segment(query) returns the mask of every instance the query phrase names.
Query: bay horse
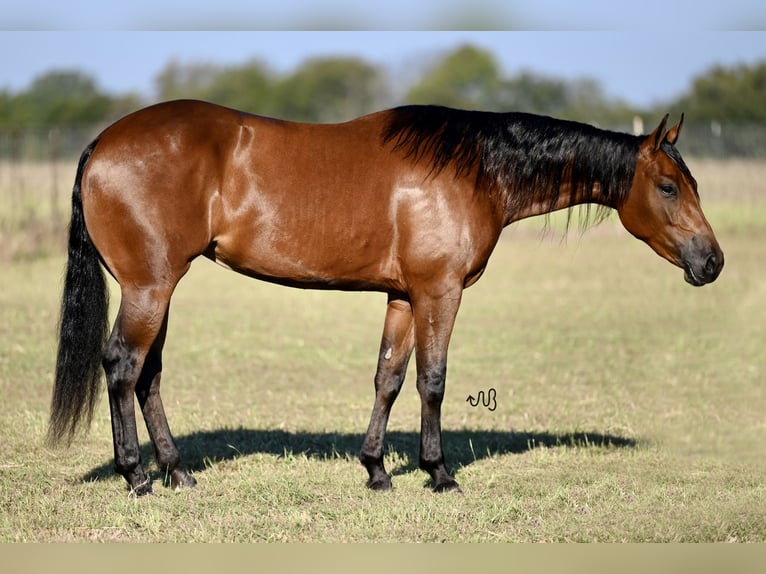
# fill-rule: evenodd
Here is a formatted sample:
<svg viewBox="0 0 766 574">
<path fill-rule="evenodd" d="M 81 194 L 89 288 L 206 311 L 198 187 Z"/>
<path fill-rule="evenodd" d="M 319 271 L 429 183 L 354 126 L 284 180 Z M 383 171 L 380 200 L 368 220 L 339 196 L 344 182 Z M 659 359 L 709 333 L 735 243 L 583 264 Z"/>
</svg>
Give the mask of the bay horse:
<svg viewBox="0 0 766 574">
<path fill-rule="evenodd" d="M 100 386 L 101 367 L 105 371 L 112 426 L 115 468 L 137 496 L 153 491 L 140 457 L 133 397 L 137 397 L 159 466 L 176 489 L 197 483 L 182 465 L 160 398 L 162 360 L 171 294 L 196 257 L 203 256 L 233 270 L 258 279 L 299 288 L 377 291 L 387 293 L 387 309 L 374 380 L 375 400 L 359 458 L 369 473 L 368 488 L 387 491 L 393 485 L 384 465 L 384 437 L 390 410 L 402 387 L 410 355 L 415 351 L 421 411 L 420 468 L 430 473 L 434 491 L 460 490 L 446 466 L 441 441 L 441 407 L 445 391 L 448 345 L 463 290 L 479 280 L 504 227 L 520 219 L 582 204 L 616 210 L 625 228 L 667 260 L 683 269 L 686 281 L 698 287 L 715 280 L 723 268 L 724 255 L 700 207 L 697 184 L 675 146 L 684 119 L 667 129 L 667 114 L 653 132 L 643 136 L 607 131 L 585 124 L 529 114 L 468 111 L 435 106 L 404 106 L 336 124 L 297 123 L 258 116 L 204 102 L 183 100 L 157 104 L 132 113 L 106 128 L 83 152 L 76 172 L 59 331 L 59 342 L 48 437 L 50 443 L 71 442 L 78 428 L 90 425 Z M 110 335 L 108 329 L 108 294 L 103 267 L 120 283 L 121 303 Z"/>
</svg>

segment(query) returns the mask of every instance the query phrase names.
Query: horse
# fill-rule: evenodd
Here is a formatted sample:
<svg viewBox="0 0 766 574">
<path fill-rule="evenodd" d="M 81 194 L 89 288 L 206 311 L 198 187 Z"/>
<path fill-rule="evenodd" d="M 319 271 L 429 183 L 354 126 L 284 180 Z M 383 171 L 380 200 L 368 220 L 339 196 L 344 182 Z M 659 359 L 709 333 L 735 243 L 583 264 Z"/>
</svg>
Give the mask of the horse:
<svg viewBox="0 0 766 574">
<path fill-rule="evenodd" d="M 75 177 L 48 436 L 48 444 L 71 443 L 76 434 L 91 423 L 104 370 L 111 417 L 115 468 L 137 497 L 153 492 L 140 456 L 134 398 L 140 406 L 158 465 L 174 489 L 195 486 L 195 477 L 183 466 L 163 408 L 160 386 L 170 300 L 176 285 L 199 255 L 252 278 L 298 288 L 378 291 L 387 294 L 387 306 L 374 379 L 375 399 L 359 457 L 369 476 L 367 487 L 379 491 L 393 488 L 384 464 L 384 441 L 389 413 L 402 387 L 413 349 L 416 357 L 416 386 L 421 402 L 419 467 L 430 475 L 433 491 L 461 491 L 446 466 L 441 437 L 441 406 L 444 398 L 448 346 L 463 290 L 479 280 L 504 228 L 517 220 L 583 204 L 601 213 L 616 210 L 625 229 L 682 270 L 686 281 L 698 287 L 716 280 L 724 264 L 724 255 L 700 207 L 697 183 L 675 147 L 684 119 L 667 129 L 668 114 L 648 136 L 604 130 L 587 124 L 526 113 L 459 110 L 438 106 L 401 106 L 335 124 L 300 123 L 264 117 L 200 101 L 180 100 L 156 104 L 129 114 L 103 130 L 81 154 Z M 108 327 L 108 294 L 104 268 L 118 281 L 122 298 L 111 332 Z"/>
</svg>

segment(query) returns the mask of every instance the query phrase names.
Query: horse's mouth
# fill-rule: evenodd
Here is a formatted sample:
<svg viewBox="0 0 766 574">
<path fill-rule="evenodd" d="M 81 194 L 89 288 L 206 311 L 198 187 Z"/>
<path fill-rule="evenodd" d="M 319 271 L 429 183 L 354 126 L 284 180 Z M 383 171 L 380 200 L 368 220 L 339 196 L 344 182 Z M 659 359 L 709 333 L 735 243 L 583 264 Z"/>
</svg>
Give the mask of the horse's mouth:
<svg viewBox="0 0 766 574">
<path fill-rule="evenodd" d="M 686 282 L 696 287 L 699 287 L 705 285 L 705 282 L 701 281 L 695 276 L 691 270 L 686 269 L 684 274 L 684 278 Z"/>
<path fill-rule="evenodd" d="M 719 248 L 718 250 L 709 252 L 702 257 L 690 257 L 682 259 L 682 266 L 684 270 L 684 277 L 687 283 L 697 287 L 712 283 L 719 276 L 724 264 L 723 255 Z"/>
<path fill-rule="evenodd" d="M 688 263 L 684 265 L 684 278 L 686 282 L 696 287 L 703 286 L 709 282 L 697 276 L 691 266 Z"/>
</svg>

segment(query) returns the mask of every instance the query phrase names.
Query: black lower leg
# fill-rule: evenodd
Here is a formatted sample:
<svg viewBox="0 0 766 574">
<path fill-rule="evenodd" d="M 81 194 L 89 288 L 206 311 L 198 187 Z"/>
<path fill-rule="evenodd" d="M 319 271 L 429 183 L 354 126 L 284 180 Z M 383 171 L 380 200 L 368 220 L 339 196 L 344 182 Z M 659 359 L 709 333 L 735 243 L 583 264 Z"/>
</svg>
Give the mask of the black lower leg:
<svg viewBox="0 0 766 574">
<path fill-rule="evenodd" d="M 408 301 L 390 297 L 387 310 L 385 325 L 380 347 L 375 382 L 375 401 L 367 432 L 361 449 L 360 460 L 367 470 L 369 477 L 366 485 L 373 490 L 390 490 L 392 486 L 391 479 L 385 468 L 383 459 L 384 449 L 384 438 L 390 412 L 403 384 L 409 360 L 414 344 L 411 307 Z"/>
<path fill-rule="evenodd" d="M 151 483 L 142 465 L 135 422 L 135 412 L 132 388 L 136 378 L 135 373 L 139 367 L 140 359 L 137 353 L 127 348 L 120 338 L 113 336 L 107 345 L 104 356 L 103 365 L 106 373 L 113 437 L 115 471 L 126 479 L 132 492 L 138 495 L 152 493 Z"/>
<path fill-rule="evenodd" d="M 455 479 L 447 470 L 442 446 L 441 427 L 440 421 L 441 415 L 441 406 L 444 395 L 446 372 L 446 365 L 442 365 L 430 372 L 426 372 L 418 378 L 418 387 L 421 397 L 421 440 L 419 462 L 420 468 L 429 473 L 432 479 L 434 492 L 454 491 L 460 491 L 459 486 Z"/>
<path fill-rule="evenodd" d="M 360 460 L 367 470 L 369 477 L 366 485 L 373 490 L 389 490 L 392 486 L 391 479 L 385 468 L 383 460 L 384 450 L 384 436 L 391 408 L 398 394 L 403 382 L 403 375 L 396 374 L 379 381 L 376 385 L 376 398 L 366 436 L 361 449 Z"/>
<path fill-rule="evenodd" d="M 151 441 L 154 448 L 155 460 L 163 475 L 166 483 L 176 490 L 185 487 L 192 487 L 196 485 L 196 481 L 182 465 L 180 455 L 169 428 L 163 406 L 158 391 L 151 391 L 145 395 L 137 393 Z M 160 375 L 158 374 L 155 379 L 158 384 Z"/>
<path fill-rule="evenodd" d="M 170 484 L 172 488 L 177 490 L 183 487 L 191 487 L 196 485 L 196 481 L 182 465 L 180 455 L 171 433 L 160 395 L 160 386 L 162 366 L 161 354 L 167 327 L 167 313 L 159 334 L 145 360 L 136 388 L 136 394 L 154 450 L 156 462 L 164 476 L 165 482 Z"/>
</svg>

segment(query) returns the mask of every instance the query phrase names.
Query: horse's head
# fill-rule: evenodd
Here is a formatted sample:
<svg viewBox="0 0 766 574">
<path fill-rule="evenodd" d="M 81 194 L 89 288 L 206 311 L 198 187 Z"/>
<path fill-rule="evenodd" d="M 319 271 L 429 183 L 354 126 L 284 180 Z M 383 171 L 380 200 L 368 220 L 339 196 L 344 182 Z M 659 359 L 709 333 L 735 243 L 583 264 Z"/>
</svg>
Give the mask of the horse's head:
<svg viewBox="0 0 766 574">
<path fill-rule="evenodd" d="M 678 124 L 666 130 L 667 114 L 656 130 L 646 137 L 639 149 L 633 182 L 627 197 L 618 209 L 619 216 L 626 229 L 635 236 L 645 242 L 658 254 L 672 263 L 684 269 L 686 281 L 696 287 L 715 281 L 724 265 L 723 253 L 701 209 L 696 182 L 686 166 L 674 145 L 678 138 L 683 122 L 683 114 Z"/>
</svg>

